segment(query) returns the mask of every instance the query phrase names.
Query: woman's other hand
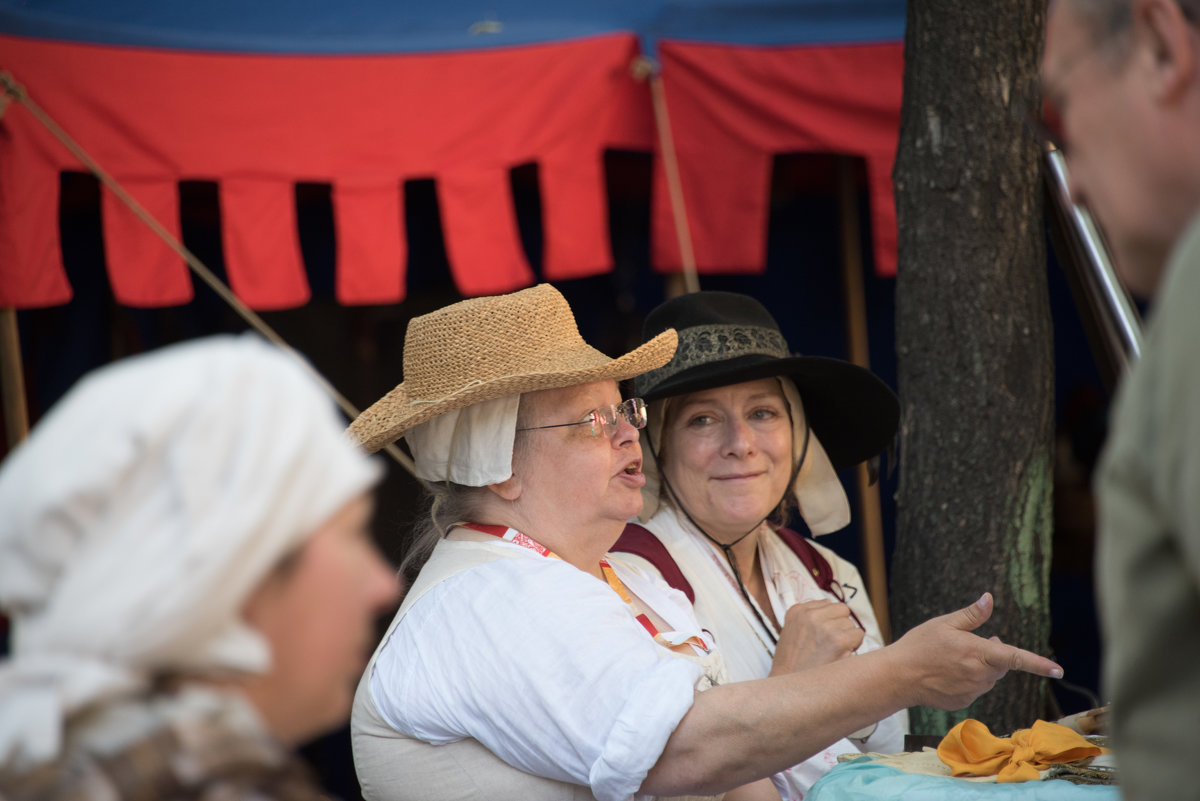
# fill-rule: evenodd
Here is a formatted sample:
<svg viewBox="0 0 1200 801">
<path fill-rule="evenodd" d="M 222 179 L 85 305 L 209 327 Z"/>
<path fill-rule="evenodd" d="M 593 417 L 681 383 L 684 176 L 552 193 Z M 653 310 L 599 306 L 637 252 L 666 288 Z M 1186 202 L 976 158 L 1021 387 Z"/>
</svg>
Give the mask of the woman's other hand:
<svg viewBox="0 0 1200 801">
<path fill-rule="evenodd" d="M 1063 670 L 1055 662 L 1026 650 L 1002 642 L 997 638 L 986 639 L 971 633 L 991 617 L 994 602 L 990 593 L 985 593 L 976 603 L 951 613 L 933 618 L 912 629 L 889 648 L 907 665 L 916 697 L 912 703 L 950 710 L 962 709 L 988 690 L 1011 669 L 1053 678 L 1062 678 Z"/>
<path fill-rule="evenodd" d="M 861 644 L 865 632 L 856 625 L 850 615 L 849 607 L 842 603 L 825 599 L 793 604 L 786 613 L 783 628 L 777 643 L 770 676 L 780 675 L 826 664 L 853 654 Z"/>
</svg>

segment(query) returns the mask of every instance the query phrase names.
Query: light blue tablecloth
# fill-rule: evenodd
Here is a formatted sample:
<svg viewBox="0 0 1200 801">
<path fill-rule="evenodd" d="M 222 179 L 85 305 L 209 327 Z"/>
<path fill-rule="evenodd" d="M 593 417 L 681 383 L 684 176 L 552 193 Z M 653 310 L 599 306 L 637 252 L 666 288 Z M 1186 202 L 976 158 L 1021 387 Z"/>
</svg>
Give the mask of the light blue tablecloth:
<svg viewBox="0 0 1200 801">
<path fill-rule="evenodd" d="M 838 765 L 818 781 L 805 796 L 805 801 L 879 801 L 883 799 L 903 799 L 907 801 L 1120 801 L 1122 795 L 1116 785 L 1078 785 L 1062 780 L 1054 780 L 1004 784 L 972 782 L 954 778 L 911 774 L 865 759 L 853 762 Z"/>
</svg>

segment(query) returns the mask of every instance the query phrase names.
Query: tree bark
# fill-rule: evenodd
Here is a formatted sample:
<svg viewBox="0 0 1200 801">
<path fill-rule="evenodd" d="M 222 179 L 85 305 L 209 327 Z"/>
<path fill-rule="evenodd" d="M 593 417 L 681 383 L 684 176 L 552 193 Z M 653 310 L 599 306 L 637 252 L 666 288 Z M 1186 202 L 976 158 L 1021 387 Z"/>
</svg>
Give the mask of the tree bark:
<svg viewBox="0 0 1200 801">
<path fill-rule="evenodd" d="M 906 67 L 900 141 L 894 176 L 899 226 L 896 332 L 899 388 L 903 406 L 896 548 L 893 559 L 892 607 L 897 632 L 976 600 L 985 589 L 996 597 L 994 616 L 979 632 L 1043 654 L 1048 653 L 1053 419 L 1053 352 L 1047 288 L 1039 150 L 1023 121 L 1026 112 L 1039 107 L 1037 74 L 1045 22 L 1045 0 L 997 0 L 988 4 L 909 0 L 906 39 Z M 913 709 L 913 733 L 942 734 L 964 717 L 978 718 L 998 734 L 1029 726 L 1049 711 L 1046 680 L 1012 672 L 964 712 L 947 713 L 925 708 Z"/>
</svg>

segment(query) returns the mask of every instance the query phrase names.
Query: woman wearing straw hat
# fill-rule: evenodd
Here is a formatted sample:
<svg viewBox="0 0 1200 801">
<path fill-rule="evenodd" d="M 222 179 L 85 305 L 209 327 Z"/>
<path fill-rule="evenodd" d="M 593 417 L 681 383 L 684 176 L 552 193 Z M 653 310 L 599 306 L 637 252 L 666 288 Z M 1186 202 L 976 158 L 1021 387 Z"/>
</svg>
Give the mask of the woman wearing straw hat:
<svg viewBox="0 0 1200 801">
<path fill-rule="evenodd" d="M 610 359 L 582 342 L 564 298 L 543 284 L 511 295 L 462 301 L 411 322 L 404 347 L 404 382 L 356 419 L 351 432 L 370 450 L 405 436 L 433 501 L 425 534 L 433 549 L 362 678 L 352 714 L 352 741 L 359 780 L 368 799 L 596 798 L 602 801 L 687 794 L 721 794 L 752 782 L 745 792 L 763 791 L 764 779 L 876 720 L 915 703 L 959 709 L 1011 668 L 1058 676 L 1062 670 L 1042 657 L 968 633 L 990 614 L 990 599 L 919 626 L 894 645 L 858 658 L 848 667 L 825 664 L 795 675 L 781 660 L 778 676 L 754 682 L 726 683 L 722 665 L 683 595 L 608 554 L 628 519 L 640 511 L 644 478 L 638 432 L 645 422 L 640 399 L 621 400 L 617 382 L 666 364 L 675 350 L 676 332 L 668 330 L 621 358 Z"/>
<path fill-rule="evenodd" d="M 12 619 L 12 653 L 0 662 L 0 797 L 13 801 L 40 799 L 269 799 L 315 801 L 327 797 L 289 749 L 344 723 L 373 636 L 375 615 L 392 605 L 399 591 L 394 574 L 375 549 L 369 535 L 370 495 L 380 470 L 346 439 L 333 403 L 309 372 L 277 348 L 250 337 L 213 337 L 124 360 L 88 376 L 57 404 L 0 468 L 0 606 Z"/>
<path fill-rule="evenodd" d="M 636 377 L 635 389 L 647 402 L 648 421 L 643 444 L 645 482 L 641 525 L 631 524 L 614 549 L 640 566 L 673 578 L 693 599 L 696 616 L 715 638 L 734 682 L 769 676 L 776 653 L 792 650 L 804 664 L 820 664 L 883 647 L 882 636 L 857 568 L 828 549 L 781 526 L 795 509 L 815 536 L 840 529 L 850 521 L 850 505 L 835 470 L 852 466 L 880 452 L 893 440 L 900 409 L 894 393 L 869 371 L 836 359 L 792 355 L 773 317 L 757 300 L 737 293 L 705 291 L 669 299 L 647 315 L 643 334 L 650 339 L 669 329 L 676 330 L 680 343 L 670 363 Z M 776 775 L 777 787 L 784 799 L 797 799 L 845 753 L 902 751 L 908 715 L 900 711 L 830 745 L 806 761 Z"/>
</svg>

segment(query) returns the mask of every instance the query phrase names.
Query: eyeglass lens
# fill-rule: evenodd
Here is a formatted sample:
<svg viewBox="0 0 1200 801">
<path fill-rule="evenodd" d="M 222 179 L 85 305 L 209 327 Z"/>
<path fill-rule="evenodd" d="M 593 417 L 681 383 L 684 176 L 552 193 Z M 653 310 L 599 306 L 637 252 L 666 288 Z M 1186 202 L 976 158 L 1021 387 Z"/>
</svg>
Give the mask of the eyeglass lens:
<svg viewBox="0 0 1200 801">
<path fill-rule="evenodd" d="M 611 436 L 615 433 L 619 418 L 624 418 L 630 425 L 639 430 L 645 427 L 647 419 L 647 414 L 644 401 L 640 398 L 631 398 L 619 404 L 614 404 L 602 409 L 598 409 L 593 412 L 591 423 L 593 437 L 600 437 L 601 429 L 606 436 Z"/>
</svg>

